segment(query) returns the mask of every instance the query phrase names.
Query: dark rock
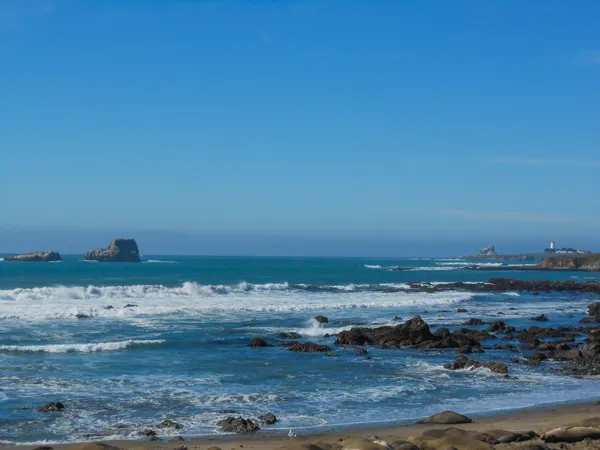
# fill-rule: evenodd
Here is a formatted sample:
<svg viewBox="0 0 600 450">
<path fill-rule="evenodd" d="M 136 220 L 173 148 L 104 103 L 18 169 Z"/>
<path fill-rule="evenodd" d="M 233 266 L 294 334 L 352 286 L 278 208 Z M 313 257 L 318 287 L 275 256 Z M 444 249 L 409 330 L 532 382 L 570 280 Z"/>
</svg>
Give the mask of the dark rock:
<svg viewBox="0 0 600 450">
<path fill-rule="evenodd" d="M 138 306 L 137 304 L 127 304 L 123 307 L 126 308 L 134 308 Z"/>
<path fill-rule="evenodd" d="M 112 305 L 108 305 L 103 308 L 106 310 L 111 310 L 115 308 L 112 306 Z"/>
<path fill-rule="evenodd" d="M 267 341 L 261 338 L 253 338 L 249 344 L 248 346 L 251 347 L 272 347 L 273 345 L 268 343 Z"/>
<path fill-rule="evenodd" d="M 481 339 L 493 337 L 485 332 L 463 329 L 451 333 L 447 328 L 439 328 L 434 335 L 419 315 L 402 324 L 393 327 L 389 326 L 374 328 L 354 328 L 340 333 L 335 343 L 342 346 L 355 346 L 374 345 L 384 348 L 406 348 L 437 349 L 467 347 L 479 347 Z"/>
<path fill-rule="evenodd" d="M 53 450 L 53 447 L 47 446 L 42 446 L 38 447 L 36 447 L 32 450 Z"/>
<path fill-rule="evenodd" d="M 471 326 L 476 326 L 483 325 L 486 323 L 480 319 L 476 318 L 472 318 L 465 322 L 464 325 Z"/>
<path fill-rule="evenodd" d="M 84 259 L 102 262 L 139 262 L 141 261 L 137 244 L 134 239 L 121 239 L 113 239 L 107 248 L 88 251 Z"/>
<path fill-rule="evenodd" d="M 460 307 L 457 311 L 457 313 L 466 313 L 468 312 L 467 309 L 461 308 Z"/>
<path fill-rule="evenodd" d="M 600 302 L 596 302 L 588 305 L 588 315 L 593 316 L 600 316 Z"/>
<path fill-rule="evenodd" d="M 91 316 L 87 314 L 83 313 L 78 313 L 77 315 L 76 313 L 76 318 L 79 319 L 87 319 L 91 318 Z"/>
<path fill-rule="evenodd" d="M 485 362 L 483 363 L 472 360 L 463 355 L 457 359 L 457 360 L 450 364 L 443 366 L 447 369 L 451 370 L 470 369 L 474 369 L 482 367 L 486 368 L 496 373 L 504 375 L 508 375 L 508 369 L 505 363 L 499 362 Z"/>
<path fill-rule="evenodd" d="M 59 412 L 65 409 L 65 407 L 63 403 L 59 402 L 52 402 L 47 404 L 39 409 L 38 408 L 38 412 Z"/>
<path fill-rule="evenodd" d="M 368 351 L 366 349 L 362 348 L 357 348 L 355 352 L 358 355 L 364 355 L 368 353 Z"/>
<path fill-rule="evenodd" d="M 162 428 L 179 429 L 183 429 L 183 426 L 169 419 L 164 420 L 164 421 L 157 425 L 157 428 Z"/>
<path fill-rule="evenodd" d="M 397 316 L 393 316 L 395 317 L 391 320 L 396 321 L 402 320 L 401 317 Z"/>
<path fill-rule="evenodd" d="M 139 435 L 142 436 L 149 437 L 153 437 L 157 436 L 157 434 L 154 430 L 150 429 L 146 429 L 138 432 Z"/>
<path fill-rule="evenodd" d="M 540 315 L 535 317 L 533 320 L 538 321 L 548 321 L 548 317 L 544 314 L 542 314 Z"/>
<path fill-rule="evenodd" d="M 3 261 L 28 262 L 48 262 L 63 261 L 59 253 L 54 251 L 39 251 L 35 252 L 10 256 L 5 257 Z"/>
<path fill-rule="evenodd" d="M 225 410 L 221 410 L 217 411 L 217 413 L 222 414 L 237 414 L 239 413 L 235 410 L 231 409 L 223 409 Z"/>
<path fill-rule="evenodd" d="M 150 441 L 161 441 L 161 439 L 157 436 L 153 435 L 155 436 L 151 436 L 150 439 Z"/>
<path fill-rule="evenodd" d="M 317 321 L 317 322 L 321 324 L 328 323 L 329 323 L 329 319 L 325 316 L 321 315 L 318 315 L 313 318 Z"/>
<path fill-rule="evenodd" d="M 290 344 L 292 345 L 287 345 L 290 351 L 306 353 L 309 352 L 327 352 L 331 351 L 331 348 L 325 345 L 308 342 L 303 343 L 295 342 Z"/>
<path fill-rule="evenodd" d="M 253 433 L 259 430 L 261 428 L 251 420 L 240 417 L 229 417 L 225 419 L 218 422 L 217 425 L 221 432 L 242 434 Z"/>
<path fill-rule="evenodd" d="M 499 332 L 503 332 L 506 328 L 506 323 L 503 321 L 500 320 L 493 322 L 490 326 L 487 331 L 490 332 L 495 332 L 495 333 Z"/>
<path fill-rule="evenodd" d="M 258 417 L 259 422 L 266 425 L 272 425 L 276 423 L 277 419 L 275 415 L 271 413 L 267 413 L 262 415 Z"/>
<path fill-rule="evenodd" d="M 443 424 L 460 424 L 471 423 L 474 421 L 466 416 L 457 413 L 452 411 L 445 411 L 431 416 L 417 423 Z"/>
</svg>

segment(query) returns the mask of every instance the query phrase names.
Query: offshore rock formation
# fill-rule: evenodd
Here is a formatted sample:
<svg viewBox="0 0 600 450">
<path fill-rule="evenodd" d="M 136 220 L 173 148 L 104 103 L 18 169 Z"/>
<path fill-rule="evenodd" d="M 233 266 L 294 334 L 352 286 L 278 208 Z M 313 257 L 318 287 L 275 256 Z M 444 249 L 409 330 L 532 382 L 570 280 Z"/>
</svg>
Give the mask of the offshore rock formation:
<svg viewBox="0 0 600 450">
<path fill-rule="evenodd" d="M 477 256 L 485 256 L 483 257 L 492 256 L 496 256 L 497 254 L 493 245 L 492 245 L 485 248 L 481 249 Z"/>
<path fill-rule="evenodd" d="M 600 254 L 578 254 L 574 255 L 572 254 L 552 256 L 548 258 L 536 266 L 540 269 L 547 270 L 571 270 L 594 271 L 600 271 Z"/>
<path fill-rule="evenodd" d="M 140 262 L 139 250 L 135 239 L 127 239 L 120 238 L 116 239 L 113 239 L 108 247 L 103 249 L 89 250 L 85 256 L 85 260 L 104 262 Z"/>
<path fill-rule="evenodd" d="M 6 261 L 10 261 L 33 262 L 46 262 L 63 261 L 59 253 L 54 251 L 39 251 L 35 252 L 10 256 L 3 259 Z"/>
</svg>

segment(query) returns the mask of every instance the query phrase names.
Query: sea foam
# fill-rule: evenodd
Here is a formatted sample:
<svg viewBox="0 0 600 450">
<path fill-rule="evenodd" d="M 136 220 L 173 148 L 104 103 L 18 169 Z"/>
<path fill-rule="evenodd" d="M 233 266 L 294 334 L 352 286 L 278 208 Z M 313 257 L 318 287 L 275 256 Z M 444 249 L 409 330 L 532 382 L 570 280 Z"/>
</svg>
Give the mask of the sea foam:
<svg viewBox="0 0 600 450">
<path fill-rule="evenodd" d="M 80 352 L 85 353 L 107 351 L 113 351 L 122 350 L 132 346 L 142 345 L 163 344 L 166 340 L 125 340 L 127 341 L 96 343 L 72 344 L 59 344 L 37 345 L 28 346 L 8 345 L 0 345 L 0 352 L 34 352 L 57 353 L 63 353 Z"/>
</svg>

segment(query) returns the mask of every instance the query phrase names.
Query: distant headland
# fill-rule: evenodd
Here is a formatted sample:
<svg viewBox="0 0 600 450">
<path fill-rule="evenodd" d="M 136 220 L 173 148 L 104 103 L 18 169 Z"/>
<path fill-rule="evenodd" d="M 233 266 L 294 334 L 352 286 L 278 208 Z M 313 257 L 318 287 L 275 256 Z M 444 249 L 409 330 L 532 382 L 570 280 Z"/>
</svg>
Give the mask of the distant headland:
<svg viewBox="0 0 600 450">
<path fill-rule="evenodd" d="M 545 248 L 543 251 L 530 253 L 510 254 L 501 255 L 497 253 L 493 245 L 481 249 L 478 254 L 469 256 L 461 256 L 460 259 L 471 261 L 495 261 L 499 262 L 506 261 L 542 261 L 552 256 L 563 255 L 581 255 L 590 254 L 590 251 L 572 248 L 556 248 L 554 241 L 551 241 L 549 247 Z"/>
</svg>

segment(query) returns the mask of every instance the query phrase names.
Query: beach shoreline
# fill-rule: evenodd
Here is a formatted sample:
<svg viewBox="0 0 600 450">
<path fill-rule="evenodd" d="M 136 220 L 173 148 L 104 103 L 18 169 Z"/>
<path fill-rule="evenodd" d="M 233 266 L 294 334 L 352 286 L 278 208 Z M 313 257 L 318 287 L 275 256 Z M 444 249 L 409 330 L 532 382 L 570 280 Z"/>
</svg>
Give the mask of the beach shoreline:
<svg viewBox="0 0 600 450">
<path fill-rule="evenodd" d="M 115 440 L 97 441 L 122 449 L 178 449 L 184 446 L 190 449 L 203 450 L 214 446 L 223 449 L 241 448 L 255 450 L 271 450 L 291 448 L 298 448 L 302 445 L 318 443 L 335 443 L 350 438 L 360 437 L 378 439 L 391 442 L 396 440 L 405 439 L 420 435 L 427 430 L 454 427 L 470 431 L 482 432 L 494 429 L 501 429 L 517 432 L 533 431 L 539 434 L 558 427 L 570 425 L 592 417 L 600 416 L 600 401 L 593 401 L 540 405 L 504 412 L 481 415 L 473 415 L 474 423 L 455 425 L 440 425 L 424 423 L 416 423 L 405 425 L 388 425 L 325 430 L 317 432 L 297 433 L 296 437 L 290 437 L 286 434 L 278 433 L 260 432 L 250 435 L 231 435 L 209 436 L 185 439 L 185 441 L 171 441 L 167 439 L 159 441 L 137 440 Z M 44 444 L 57 450 L 85 448 L 89 442 L 75 442 L 66 444 Z M 6 448 L 18 450 L 32 450 L 40 447 L 40 443 L 35 445 L 5 445 Z M 495 446 L 497 448 L 512 448 L 509 443 Z"/>
</svg>

